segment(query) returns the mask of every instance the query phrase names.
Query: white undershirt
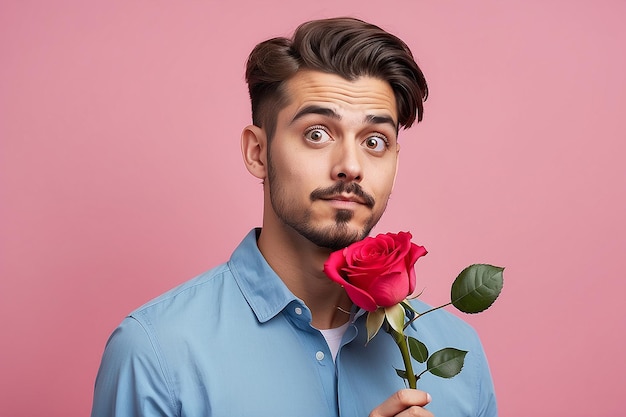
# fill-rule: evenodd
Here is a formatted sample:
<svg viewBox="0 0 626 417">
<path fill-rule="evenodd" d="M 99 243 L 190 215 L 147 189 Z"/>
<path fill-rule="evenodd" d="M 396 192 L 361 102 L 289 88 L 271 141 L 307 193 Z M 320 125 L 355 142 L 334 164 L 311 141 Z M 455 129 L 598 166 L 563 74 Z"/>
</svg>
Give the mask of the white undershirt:
<svg viewBox="0 0 626 417">
<path fill-rule="evenodd" d="M 346 322 L 345 324 L 339 327 L 330 329 L 319 330 L 325 338 L 332 355 L 333 361 L 335 360 L 337 354 L 344 334 L 347 329 L 350 322 Z"/>
</svg>

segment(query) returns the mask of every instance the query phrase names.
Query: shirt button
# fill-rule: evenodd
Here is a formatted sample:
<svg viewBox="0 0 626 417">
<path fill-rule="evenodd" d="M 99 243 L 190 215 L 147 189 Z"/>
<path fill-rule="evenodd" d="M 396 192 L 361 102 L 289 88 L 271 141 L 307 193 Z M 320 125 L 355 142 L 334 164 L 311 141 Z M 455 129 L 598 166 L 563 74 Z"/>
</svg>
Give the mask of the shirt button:
<svg viewBox="0 0 626 417">
<path fill-rule="evenodd" d="M 302 313 L 302 308 L 298 307 L 297 306 L 294 310 L 297 315 L 301 315 Z"/>
<path fill-rule="evenodd" d="M 318 361 L 322 361 L 323 360 L 325 356 L 323 352 L 322 351 L 318 351 L 315 356 Z"/>
</svg>

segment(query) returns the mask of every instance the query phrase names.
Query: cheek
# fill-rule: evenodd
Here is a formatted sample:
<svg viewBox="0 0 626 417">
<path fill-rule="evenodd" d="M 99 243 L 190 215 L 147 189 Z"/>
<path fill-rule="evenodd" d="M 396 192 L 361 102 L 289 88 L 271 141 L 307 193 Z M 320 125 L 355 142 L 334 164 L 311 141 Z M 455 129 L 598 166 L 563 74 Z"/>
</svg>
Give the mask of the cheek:
<svg viewBox="0 0 626 417">
<path fill-rule="evenodd" d="M 301 146 L 295 139 L 293 143 L 285 144 L 271 154 L 274 161 L 274 165 L 278 167 L 282 174 L 290 181 L 311 181 L 318 177 L 322 171 L 323 167 L 324 159 L 321 155 L 311 152 L 305 147 Z"/>
<path fill-rule="evenodd" d="M 299 160 L 297 151 L 282 150 L 273 152 L 271 158 L 271 165 L 276 177 L 286 186 L 300 181 L 300 180 L 305 174 L 308 169 L 307 164 Z"/>
<path fill-rule="evenodd" d="M 378 167 L 378 173 L 374 172 L 374 178 L 371 182 L 373 191 L 376 193 L 377 198 L 381 200 L 381 203 L 385 202 L 389 197 L 393 189 L 395 182 L 395 169 L 396 165 L 394 164 L 393 166 L 383 171 Z"/>
<path fill-rule="evenodd" d="M 289 171 L 285 171 L 284 183 L 296 193 L 308 194 L 320 185 L 320 176 L 319 171 L 315 169 L 315 167 L 303 160 L 300 164 L 291 165 Z"/>
</svg>

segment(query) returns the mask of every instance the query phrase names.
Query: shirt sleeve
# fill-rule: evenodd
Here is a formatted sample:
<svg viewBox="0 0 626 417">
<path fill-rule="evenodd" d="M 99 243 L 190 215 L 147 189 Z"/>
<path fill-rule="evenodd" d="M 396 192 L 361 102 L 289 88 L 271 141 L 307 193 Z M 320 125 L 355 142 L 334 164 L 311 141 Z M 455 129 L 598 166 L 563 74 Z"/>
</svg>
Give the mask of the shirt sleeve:
<svg viewBox="0 0 626 417">
<path fill-rule="evenodd" d="M 158 349 L 142 324 L 132 317 L 127 317 L 113 333 L 107 343 L 96 379 L 91 417 L 119 417 L 136 416 L 140 417 L 173 416 L 177 415 L 174 397 L 168 381 L 168 376 Z"/>
</svg>

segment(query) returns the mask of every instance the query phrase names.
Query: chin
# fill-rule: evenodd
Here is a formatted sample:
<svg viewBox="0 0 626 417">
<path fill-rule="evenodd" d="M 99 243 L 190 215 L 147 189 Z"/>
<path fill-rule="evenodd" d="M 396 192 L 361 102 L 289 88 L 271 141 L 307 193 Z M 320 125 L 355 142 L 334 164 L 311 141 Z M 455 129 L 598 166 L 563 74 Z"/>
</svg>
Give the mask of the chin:
<svg viewBox="0 0 626 417">
<path fill-rule="evenodd" d="M 369 230 L 364 230 L 364 228 L 349 227 L 349 226 L 343 224 L 335 225 L 315 230 L 308 229 L 303 235 L 303 236 L 318 246 L 336 251 L 345 248 L 351 244 L 361 240 L 369 234 Z"/>
</svg>

